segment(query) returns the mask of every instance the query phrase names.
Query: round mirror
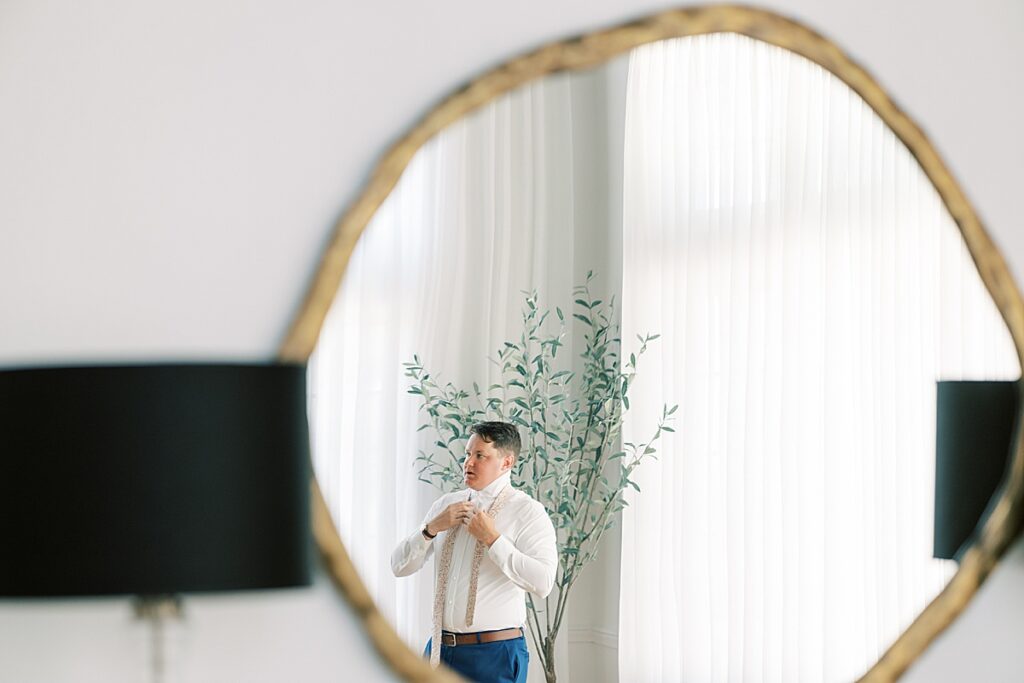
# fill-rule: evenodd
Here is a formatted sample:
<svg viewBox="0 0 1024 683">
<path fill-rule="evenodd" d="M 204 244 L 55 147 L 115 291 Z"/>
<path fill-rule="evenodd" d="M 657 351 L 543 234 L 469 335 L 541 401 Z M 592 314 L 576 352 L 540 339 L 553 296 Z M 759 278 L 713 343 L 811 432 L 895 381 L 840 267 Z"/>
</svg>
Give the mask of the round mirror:
<svg viewBox="0 0 1024 683">
<path fill-rule="evenodd" d="M 921 648 L 878 661 L 958 574 L 955 562 L 932 558 L 938 380 L 1017 380 L 1021 370 L 1013 338 L 974 261 L 1001 262 L 926 141 L 865 75 L 814 34 L 767 14 L 728 8 L 655 17 L 642 37 L 625 28 L 542 51 L 492 74 L 446 102 L 383 162 L 375 182 L 347 217 L 285 355 L 304 356 L 317 338 L 309 363 L 310 418 L 315 470 L 326 508 L 359 575 L 337 554 L 339 576 L 384 650 L 411 678 L 424 674 L 416 654 L 431 635 L 440 549 L 401 579 L 392 555 L 405 539 L 428 535 L 440 498 L 486 492 L 462 477 L 471 424 L 492 419 L 517 426 L 523 447 L 511 465 L 511 486 L 541 504 L 554 532 L 559 562 L 548 593 L 486 551 L 481 569 L 478 630 L 444 612 L 445 629 L 460 633 L 526 626 L 531 681 L 851 680 L 871 671 L 883 678 L 899 675 Z M 495 606 L 487 571 L 509 578 L 523 609 Z M 475 591 L 459 590 L 450 614 L 462 614 Z M 339 552 L 326 520 L 321 520 L 321 545 Z M 513 545 L 527 538 L 505 527 Z"/>
</svg>

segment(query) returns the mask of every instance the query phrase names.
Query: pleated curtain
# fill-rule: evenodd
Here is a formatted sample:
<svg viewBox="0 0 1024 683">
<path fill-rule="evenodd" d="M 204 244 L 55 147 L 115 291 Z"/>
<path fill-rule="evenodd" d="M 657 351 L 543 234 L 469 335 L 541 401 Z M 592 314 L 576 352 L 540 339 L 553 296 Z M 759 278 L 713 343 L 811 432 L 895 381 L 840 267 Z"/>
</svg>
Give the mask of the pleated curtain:
<svg viewBox="0 0 1024 683">
<path fill-rule="evenodd" d="M 446 128 L 419 151 L 359 241 L 309 364 L 310 422 L 315 470 L 339 532 L 373 598 L 410 647 L 422 649 L 428 637 L 433 590 L 431 570 L 396 580 L 390 571 L 389 556 L 397 541 L 415 530 L 440 491 L 417 480 L 416 454 L 432 446 L 430 431 L 416 432 L 424 420 L 402 364 L 417 355 L 436 378 L 467 388 L 498 381 L 500 368 L 489 361 L 506 339 L 519 339 L 524 291 L 540 290 L 543 305 L 571 306 L 574 224 L 573 149 L 571 91 L 567 78 L 554 78 L 524 87 Z"/>
<path fill-rule="evenodd" d="M 680 404 L 675 430 L 657 444 L 659 459 L 638 469 L 640 494 L 631 490 L 623 520 L 619 645 L 620 681 L 762 682 L 849 681 L 862 674 L 947 582 L 956 566 L 931 558 L 934 471 L 935 383 L 938 379 L 1015 379 L 1021 373 L 1008 332 L 983 286 L 954 223 L 915 160 L 872 110 L 839 79 L 793 53 L 739 35 L 717 34 L 655 43 L 635 50 L 629 64 L 624 160 L 623 221 L 623 339 L 654 332 L 662 335 L 641 361 L 622 438 L 632 443 L 647 440 L 664 405 Z"/>
</svg>

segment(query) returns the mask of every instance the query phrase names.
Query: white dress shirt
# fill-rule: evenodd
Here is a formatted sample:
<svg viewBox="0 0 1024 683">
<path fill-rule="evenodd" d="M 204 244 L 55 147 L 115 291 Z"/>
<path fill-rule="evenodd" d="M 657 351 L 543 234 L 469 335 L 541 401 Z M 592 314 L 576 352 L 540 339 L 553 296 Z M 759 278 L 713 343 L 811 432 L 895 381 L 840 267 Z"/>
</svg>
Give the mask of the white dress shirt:
<svg viewBox="0 0 1024 683">
<path fill-rule="evenodd" d="M 461 633 L 494 630 L 524 626 L 526 621 L 525 591 L 544 599 L 553 588 L 558 562 L 555 530 L 543 506 L 524 492 L 512 488 L 510 496 L 494 520 L 499 536 L 486 552 L 480 567 L 474 622 L 471 627 L 465 623 L 473 555 L 477 539 L 465 528 L 460 532 L 454 545 L 441 627 L 447 631 Z M 431 541 L 421 533 L 422 527 L 400 542 L 392 553 L 391 562 L 394 576 L 408 576 L 421 569 L 437 547 L 437 557 L 448 533 L 454 532 L 455 528 L 440 533 Z M 479 492 L 467 489 L 444 495 L 432 505 L 422 523 L 428 523 L 450 504 L 467 500 L 472 491 L 472 501 L 478 510 L 487 510 L 501 491 L 510 484 L 510 473 L 505 473 Z M 435 562 L 435 586 L 439 562 Z"/>
</svg>

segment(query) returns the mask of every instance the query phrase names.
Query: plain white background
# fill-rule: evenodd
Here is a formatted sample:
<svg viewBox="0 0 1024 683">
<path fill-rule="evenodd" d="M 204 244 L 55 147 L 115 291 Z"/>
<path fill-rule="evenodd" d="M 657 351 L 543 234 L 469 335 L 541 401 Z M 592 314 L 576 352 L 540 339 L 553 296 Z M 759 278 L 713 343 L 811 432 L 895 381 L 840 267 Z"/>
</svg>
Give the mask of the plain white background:
<svg viewBox="0 0 1024 683">
<path fill-rule="evenodd" d="M 645 15 L 673 4 L 649 0 L 531 0 L 503 3 L 464 0 L 349 2 L 172 2 L 1 0 L 0 19 L 0 364 L 111 359 L 270 359 L 284 335 L 335 221 L 386 148 L 446 93 L 487 68 L 544 43 Z M 1024 164 L 1024 93 L 1018 75 L 1024 63 L 1024 3 L 1014 0 L 971 2 L 777 0 L 764 6 L 799 19 L 833 40 L 867 68 L 924 128 L 967 192 L 1017 275 L 1024 266 L 1024 234 L 1018 227 Z M 192 600 L 189 617 L 172 639 L 173 668 L 180 680 L 389 680 L 341 602 L 322 580 L 312 590 Z M 127 604 L 119 601 L 0 603 L 0 680 L 141 680 L 145 633 L 131 621 Z M 1024 667 L 1024 559 L 1019 549 L 1001 567 L 966 614 L 913 670 L 909 681 L 1018 680 Z"/>
</svg>

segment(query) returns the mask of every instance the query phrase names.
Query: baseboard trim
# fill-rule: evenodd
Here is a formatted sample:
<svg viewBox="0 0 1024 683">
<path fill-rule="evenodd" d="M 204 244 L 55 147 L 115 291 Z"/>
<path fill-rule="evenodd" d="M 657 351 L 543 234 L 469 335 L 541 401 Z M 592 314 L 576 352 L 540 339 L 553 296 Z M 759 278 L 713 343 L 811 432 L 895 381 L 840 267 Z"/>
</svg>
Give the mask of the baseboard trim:
<svg viewBox="0 0 1024 683">
<path fill-rule="evenodd" d="M 606 629 L 596 628 L 588 628 L 577 627 L 570 628 L 568 633 L 570 645 L 580 643 L 592 643 L 608 649 L 618 650 L 618 637 L 617 633 Z"/>
</svg>

